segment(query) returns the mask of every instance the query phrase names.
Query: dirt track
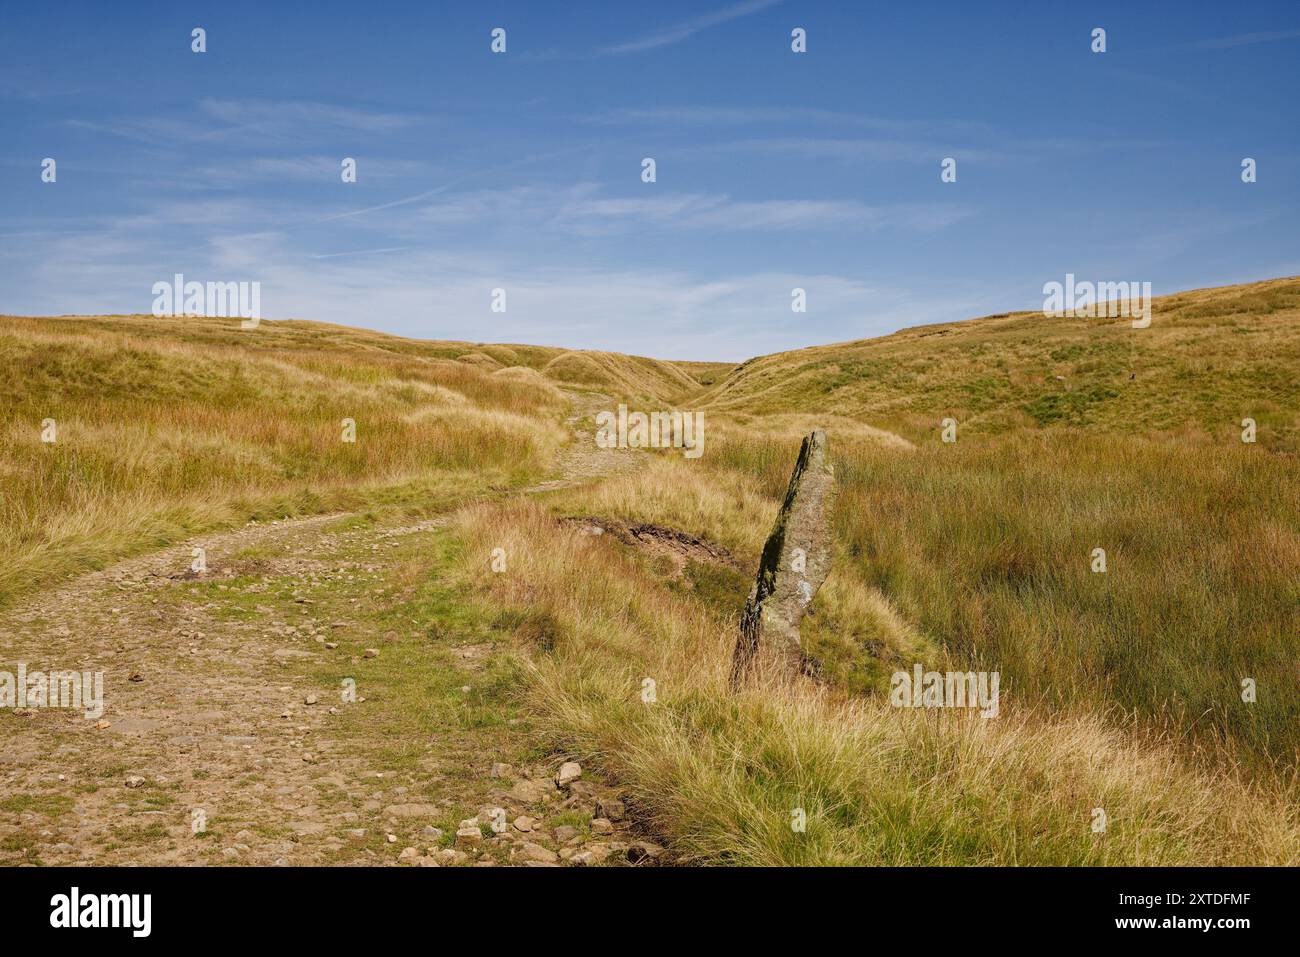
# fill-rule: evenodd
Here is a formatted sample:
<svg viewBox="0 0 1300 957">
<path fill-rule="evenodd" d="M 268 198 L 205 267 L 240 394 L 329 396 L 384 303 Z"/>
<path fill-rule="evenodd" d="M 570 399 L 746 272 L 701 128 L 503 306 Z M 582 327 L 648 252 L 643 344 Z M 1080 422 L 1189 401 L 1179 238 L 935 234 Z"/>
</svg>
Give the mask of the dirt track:
<svg viewBox="0 0 1300 957">
<path fill-rule="evenodd" d="M 253 524 L 126 561 L 29 598 L 0 615 L 0 667 L 103 672 L 105 711 L 99 721 L 52 707 L 0 712 L 0 863 L 176 864 L 467 863 L 546 864 L 594 847 L 589 863 L 623 861 L 636 836 L 620 821 L 612 834 L 592 834 L 582 818 L 618 804 L 591 776 L 559 791 L 548 783 L 556 768 L 546 764 L 493 774 L 493 766 L 533 747 L 526 718 L 492 684 L 512 649 L 406 616 L 414 587 L 406 580 L 416 558 L 436 547 L 445 519 L 398 527 L 331 514 L 283 523 Z M 559 455 L 555 477 L 521 493 L 545 492 L 637 467 L 644 455 L 598 450 L 589 432 L 575 431 L 575 441 Z M 537 828 L 454 838 L 461 819 L 496 806 L 537 820 Z M 576 430 L 604 397 L 578 396 L 569 424 Z M 355 676 L 357 702 L 344 702 L 336 676 Z M 416 679 L 425 682 L 413 704 L 395 689 Z M 206 572 L 191 571 L 193 546 L 206 549 Z"/>
</svg>

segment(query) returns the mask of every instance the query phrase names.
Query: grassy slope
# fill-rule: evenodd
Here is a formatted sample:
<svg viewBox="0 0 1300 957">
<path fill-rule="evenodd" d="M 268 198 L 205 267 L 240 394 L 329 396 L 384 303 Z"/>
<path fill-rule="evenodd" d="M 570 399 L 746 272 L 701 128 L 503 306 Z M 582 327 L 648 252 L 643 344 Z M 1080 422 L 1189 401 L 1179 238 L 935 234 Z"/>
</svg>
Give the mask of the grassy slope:
<svg viewBox="0 0 1300 957">
<path fill-rule="evenodd" d="M 692 402 L 709 410 L 707 454 L 695 463 L 666 452 L 642 473 L 559 496 L 558 511 L 669 524 L 725 545 L 752 567 L 785 485 L 800 435 L 819 422 L 830 428 L 839 474 L 836 571 L 817 599 L 804 636 L 838 687 L 869 693 L 853 703 L 800 686 L 731 699 L 720 689 L 735 623 L 726 619 L 748 584 L 688 567 L 684 591 L 661 564 L 578 538 L 527 510 L 498 506 L 469 514 L 464 533 L 480 547 L 509 542 L 515 574 L 479 584 L 538 619 L 548 647 L 534 701 L 561 741 L 633 782 L 660 828 L 702 858 L 757 862 L 1022 863 L 1294 863 L 1298 838 L 1294 774 L 1300 716 L 1293 674 L 1300 594 L 1300 507 L 1295 452 L 1296 281 L 1191 293 L 1158 302 L 1153 329 L 1026 317 L 993 319 L 754 360 Z M 895 711 L 882 695 L 889 671 L 916 662 L 1002 671 L 1005 711 L 998 721 Z M 1141 391 L 1081 404 L 1076 414 L 1035 416 L 1059 376 L 1090 395 L 1121 377 Z M 1154 331 L 1138 375 L 1096 359 L 1121 336 Z M 957 444 L 940 443 L 937 424 L 947 414 L 964 423 Z M 1259 442 L 1243 445 L 1238 422 L 1247 413 L 1261 422 Z M 916 441 L 913 449 L 883 440 L 870 426 L 894 428 Z M 657 681 L 659 702 L 648 709 L 637 698 L 644 676 Z M 788 826 L 795 807 L 817 822 L 797 837 Z M 1107 573 L 1089 570 L 1094 547 L 1108 549 Z M 1095 807 L 1112 822 L 1105 837 L 1089 829 Z M 1243 676 L 1259 683 L 1256 703 L 1240 699 Z M 878 373 L 867 379 L 861 356 L 875 351 Z"/>
<path fill-rule="evenodd" d="M 242 331 L 237 320 L 136 317 L 0 318 L 0 602 L 28 588 L 206 528 L 258 517 L 276 517 L 395 498 L 432 504 L 530 480 L 549 468 L 552 450 L 567 437 L 556 421 L 566 402 L 555 385 L 537 371 L 566 353 L 553 349 L 407 340 L 368 331 L 304 322 L 264 323 L 256 330 Z M 681 390 L 695 383 L 668 362 L 600 356 L 607 375 L 626 385 Z M 42 421 L 56 422 L 57 442 L 41 442 Z M 343 442 L 343 419 L 355 420 L 357 442 Z"/>
<path fill-rule="evenodd" d="M 556 524 L 548 511 L 531 501 L 475 506 L 462 516 L 458 531 L 466 545 L 461 565 L 451 573 L 521 619 L 517 632 L 535 645 L 528 703 L 556 746 L 614 776 L 632 796 L 639 816 L 672 842 L 678 853 L 703 862 L 769 865 L 808 864 L 1042 865 L 1296 864 L 1300 833 L 1294 801 L 1274 782 L 1241 783 L 1231 771 L 1195 770 L 1168 739 L 1119 729 L 1094 714 L 1050 715 L 1006 703 L 1001 718 L 895 709 L 881 696 L 849 698 L 836 687 L 768 680 L 735 695 L 726 687 L 736 624 L 711 612 L 695 593 L 669 587 L 654 564 L 603 536 L 594 538 Z M 509 574 L 483 574 L 484 556 L 501 547 L 511 557 Z M 700 515 L 705 518 L 722 504 L 726 489 L 706 494 Z M 1098 807 L 1107 815 L 1105 833 L 1091 829 Z M 799 811 L 807 817 L 805 831 L 790 827 Z M 693 492 L 690 475 L 673 476 Z M 653 682 L 654 699 L 646 701 L 647 678 Z"/>
<path fill-rule="evenodd" d="M 993 435 L 1042 428 L 1079 427 L 1099 432 L 1236 439 L 1246 415 L 1258 421 L 1260 445 L 1273 450 L 1298 451 L 1300 442 L 1300 279 L 1283 279 L 1249 285 L 1192 291 L 1155 300 L 1151 327 L 1135 331 L 1125 319 L 1045 318 L 1039 313 L 1019 313 L 958 323 L 916 327 L 883 338 L 812 348 L 750 359 L 694 401 L 709 410 L 754 413 L 835 411 L 899 433 L 917 442 L 936 437 L 943 417 L 955 417 L 961 435 Z"/>
<path fill-rule="evenodd" d="M 666 580 L 662 566 L 611 541 L 574 536 L 535 506 L 480 505 L 463 516 L 464 583 L 520 619 L 519 634 L 553 653 L 539 654 L 532 701 L 558 743 L 619 775 L 658 829 L 704 859 L 759 862 L 1020 863 L 1295 863 L 1300 832 L 1290 772 L 1298 720 L 1289 664 L 1297 630 L 1298 535 L 1295 464 L 1296 281 L 1186 294 L 1158 302 L 1149 340 L 1132 340 L 1126 324 L 1007 316 L 753 360 L 733 369 L 529 348 L 417 342 L 298 322 L 269 326 L 288 341 L 237 338 L 219 324 L 132 321 L 130 348 L 122 356 L 121 320 L 38 320 L 1 341 L 14 360 L 35 332 L 52 339 L 45 350 L 90 349 L 107 362 L 98 390 L 144 391 L 100 409 L 73 388 L 82 366 L 63 365 L 42 388 L 28 372 L 5 381 L 3 395 L 74 396 L 74 418 L 92 409 L 112 447 L 175 390 L 125 364 L 132 350 L 173 355 L 166 372 L 190 374 L 197 360 L 244 364 L 281 390 L 360 377 L 381 415 L 425 417 L 439 402 L 424 393 L 393 409 L 390 377 L 459 391 L 479 415 L 505 410 L 528 421 L 526 452 L 476 441 L 480 462 L 446 476 L 445 500 L 471 493 L 486 472 L 504 483 L 542 467 L 559 406 L 545 376 L 636 399 L 708 409 L 707 455 L 693 462 L 665 452 L 645 471 L 553 497 L 550 510 L 661 522 L 723 543 L 751 567 L 776 508 L 801 433 L 818 421 L 829 425 L 840 474 L 837 567 L 804 631 L 834 681 L 831 688 L 774 685 L 733 699 L 719 692 L 746 574 L 689 566 L 683 580 Z M 890 709 L 876 693 L 892 668 L 915 661 L 1002 668 L 1005 699 L 998 721 Z M 273 467 L 268 488 L 318 489 L 332 442 L 306 443 L 287 481 L 281 443 L 256 433 L 247 450 L 265 449 Z M 283 427 L 287 434 L 342 415 L 338 387 L 316 394 Z M 46 403 L 26 403 L 5 435 L 27 456 Z M 177 463 L 201 451 L 202 416 L 175 425 Z M 510 575 L 484 575 L 485 554 L 500 545 L 510 552 Z M 1260 442 L 1243 447 L 1232 424 L 1248 413 L 1260 422 Z M 268 416 L 256 401 L 243 419 L 215 427 L 238 436 Z M 937 421 L 950 414 L 962 423 L 956 446 L 938 442 Z M 1236 684 L 1243 673 L 1260 680 L 1260 701 L 1242 705 Z M 1105 577 L 1087 572 L 1090 548 L 1105 545 L 1111 566 Z M 203 487 L 225 502 L 247 490 L 230 477 Z M 404 465 L 413 436 L 396 427 L 389 456 Z M 659 704 L 648 709 L 638 695 L 647 675 L 659 682 Z M 149 474 L 151 460 L 140 456 L 118 467 L 123 476 Z M 1106 836 L 1090 831 L 1096 806 L 1112 820 Z M 883 441 L 875 425 L 902 433 L 917 445 Z M 794 808 L 808 812 L 808 832 L 790 830 Z M 348 478 L 387 474 L 382 460 Z M 1205 761 L 1190 760 L 1187 741 L 1201 745 Z M 447 467 L 438 456 L 420 474 Z"/>
<path fill-rule="evenodd" d="M 919 445 L 907 455 L 850 440 L 841 424 L 828 424 L 840 463 L 839 574 L 879 589 L 937 650 L 961 663 L 1002 672 L 1010 693 L 1061 708 L 1118 709 L 1192 731 L 1191 740 L 1254 762 L 1294 766 L 1300 743 L 1300 701 L 1293 673 L 1296 636 L 1300 631 L 1300 279 L 1188 292 L 1156 300 L 1151 328 L 1133 330 L 1125 319 L 1052 319 L 1023 314 L 908 330 L 880 339 L 752 359 L 696 400 L 715 416 L 708 468 L 765 476 L 764 495 L 777 494 L 798 435 L 775 436 L 762 427 L 776 412 L 830 412 L 901 432 Z M 850 647 L 840 640 L 848 622 L 832 597 L 820 602 L 839 634 L 828 636 L 831 664 L 863 686 L 881 686 L 880 636 L 862 628 Z M 958 442 L 940 441 L 940 421 L 949 415 L 958 420 Z M 1239 684 L 1249 676 L 1258 684 L 1258 702 L 1243 703 Z M 1242 418 L 1258 422 L 1257 443 L 1241 442 Z M 1107 573 L 1091 572 L 1092 550 L 1107 550 Z"/>
</svg>

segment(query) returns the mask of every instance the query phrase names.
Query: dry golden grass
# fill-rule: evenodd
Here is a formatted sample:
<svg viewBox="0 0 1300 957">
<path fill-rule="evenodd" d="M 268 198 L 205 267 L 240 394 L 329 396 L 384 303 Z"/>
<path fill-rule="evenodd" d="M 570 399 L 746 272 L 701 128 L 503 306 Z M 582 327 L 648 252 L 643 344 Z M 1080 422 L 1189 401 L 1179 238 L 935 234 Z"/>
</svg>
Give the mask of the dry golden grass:
<svg viewBox="0 0 1300 957">
<path fill-rule="evenodd" d="M 699 391 L 700 383 L 674 363 L 604 352 L 588 351 L 563 352 L 550 360 L 541 371 L 556 381 L 617 394 L 635 400 L 657 399 L 664 400 Z"/>
<path fill-rule="evenodd" d="M 963 438 L 951 446 L 934 442 L 908 453 L 830 430 L 837 477 L 835 579 L 865 595 L 880 594 L 915 631 L 929 653 L 911 660 L 997 671 L 1016 694 L 1054 708 L 1130 712 L 1176 732 L 1209 761 L 1225 750 L 1232 761 L 1294 776 L 1300 747 L 1300 693 L 1296 693 L 1295 662 L 1300 623 L 1300 489 L 1294 456 L 1250 446 L 1098 434 L 1081 430 Z M 810 638 L 832 673 L 862 689 L 880 690 L 897 657 L 887 649 L 918 647 L 870 617 L 843 614 L 833 591 L 817 596 Z M 797 434 L 766 435 L 756 419 L 742 430 L 715 429 L 690 481 L 703 485 L 743 478 L 773 514 L 798 448 Z M 736 515 L 736 528 L 751 530 L 745 553 L 755 561 L 754 538 L 769 526 Z M 1107 572 L 1092 572 L 1092 552 L 1100 546 L 1106 551 Z M 1242 680 L 1256 683 L 1257 701 L 1242 701 Z M 704 533 L 684 516 L 687 531 Z M 640 519 L 657 521 L 651 509 Z"/>
<path fill-rule="evenodd" d="M 567 403 L 552 383 L 504 380 L 466 363 L 385 349 L 375 334 L 322 333 L 322 342 L 270 323 L 253 332 L 230 331 L 230 320 L 29 320 L 0 323 L 0 392 L 7 415 L 0 427 L 4 466 L 0 478 L 0 601 L 29 588 L 198 531 L 256 517 L 273 518 L 402 497 L 427 506 L 534 479 L 548 469 L 555 449 L 567 436 L 555 420 Z M 44 421 L 55 421 L 56 442 L 41 441 Z M 355 422 L 355 442 L 344 441 L 344 419 Z"/>
<path fill-rule="evenodd" d="M 885 597 L 933 650 L 926 658 L 999 671 L 1018 693 L 1053 708 L 1128 712 L 1175 732 L 1210 761 L 1222 750 L 1233 760 L 1293 777 L 1300 754 L 1300 700 L 1295 677 L 1300 598 L 1300 279 L 1282 279 L 1247 286 L 1193 291 L 1155 300 L 1151 327 L 1132 330 L 1127 320 L 1046 318 L 1025 313 L 908 330 L 879 339 L 752 359 L 697 399 L 710 423 L 704 471 L 745 477 L 770 502 L 782 495 L 801 432 L 819 423 L 827 427 L 838 472 L 837 577 Z M 863 689 L 882 681 L 881 650 L 898 644 L 831 610 L 812 626 L 835 675 Z M 866 441 L 862 428 L 898 430 L 916 443 L 914 453 Z M 957 443 L 941 442 L 941 419 L 957 419 Z M 1256 443 L 1241 442 L 1243 417 L 1259 423 Z M 1106 549 L 1107 573 L 1089 570 L 1094 548 Z M 1257 701 L 1242 701 L 1242 681 L 1255 680 Z"/>
<path fill-rule="evenodd" d="M 1118 435 L 1152 434 L 1234 441 L 1246 416 L 1257 420 L 1261 447 L 1300 452 L 1300 279 L 1288 278 L 1242 286 L 1192 291 L 1154 299 L 1152 325 L 1134 330 L 1127 319 L 1046 318 L 1040 313 L 1022 313 L 909 329 L 881 338 L 805 349 L 748 360 L 695 400 L 704 409 L 764 415 L 792 411 L 845 415 L 896 432 L 915 442 L 936 441 L 942 418 L 955 417 L 961 435 L 988 435 L 1076 427 Z"/>
<path fill-rule="evenodd" d="M 705 409 L 705 455 L 650 454 L 648 468 L 551 494 L 547 504 L 481 504 L 463 513 L 464 578 L 525 622 L 520 632 L 539 640 L 531 699 L 558 744 L 598 762 L 632 789 L 655 827 L 700 861 L 758 863 L 1298 864 L 1300 707 L 1294 672 L 1300 621 L 1300 281 L 1290 279 L 1158 299 L 1151 328 L 1133 331 L 1126 321 L 1003 316 L 727 364 L 677 363 L 522 346 L 428 343 L 309 323 L 267 323 L 252 337 L 230 321 L 111 318 L 1 321 L 0 597 L 217 524 L 389 500 L 436 508 L 537 479 L 551 464 L 567 403 L 556 383 L 606 391 L 644 408 Z M 836 566 L 804 625 L 805 647 L 820 660 L 824 684 L 768 678 L 738 695 L 725 687 L 735 623 L 750 572 L 687 567 L 680 580 L 615 541 L 573 535 L 551 512 L 669 525 L 724 546 L 751 569 L 783 495 L 800 437 L 815 425 L 828 428 L 837 473 Z M 1003 697 L 999 718 L 892 709 L 884 692 L 890 672 L 912 665 L 1000 672 Z M 485 574 L 487 553 L 507 549 L 509 574 Z M 939 442 L 939 421 L 957 418 L 958 443 Z M 43 418 L 58 420 L 59 443 L 38 442 Z M 357 420 L 357 444 L 339 442 L 341 418 Z M 1258 443 L 1238 440 L 1244 416 L 1259 422 Z M 1089 570 L 1095 547 L 1106 548 L 1107 572 Z M 1241 701 L 1242 678 L 1256 681 L 1258 701 Z M 653 707 L 639 697 L 645 677 L 657 682 Z M 1090 829 L 1096 807 L 1109 818 L 1105 835 Z M 808 813 L 806 833 L 789 827 L 796 808 Z"/>
<path fill-rule="evenodd" d="M 461 532 L 467 543 L 461 575 L 524 618 L 522 629 L 539 641 L 530 701 L 560 745 L 616 775 L 635 796 L 637 809 L 681 852 L 702 862 L 756 864 L 1295 864 L 1300 858 L 1300 826 L 1294 805 L 1276 785 L 1242 783 L 1230 768 L 1212 774 L 1189 766 L 1162 739 L 1123 732 L 1095 716 L 1053 717 L 1008 702 L 998 719 L 894 709 L 881 697 L 855 699 L 827 686 L 766 676 L 741 694 L 730 693 L 726 683 L 735 631 L 708 614 L 696 599 L 672 594 L 612 542 L 567 530 L 533 502 L 474 507 L 461 516 Z M 484 556 L 499 546 L 511 557 L 508 574 L 483 574 Z M 1094 808 L 1103 808 L 1108 822 L 1104 835 L 1092 831 Z M 792 830 L 792 814 L 806 813 L 806 832 Z M 646 678 L 654 681 L 655 702 L 643 700 Z"/>
</svg>

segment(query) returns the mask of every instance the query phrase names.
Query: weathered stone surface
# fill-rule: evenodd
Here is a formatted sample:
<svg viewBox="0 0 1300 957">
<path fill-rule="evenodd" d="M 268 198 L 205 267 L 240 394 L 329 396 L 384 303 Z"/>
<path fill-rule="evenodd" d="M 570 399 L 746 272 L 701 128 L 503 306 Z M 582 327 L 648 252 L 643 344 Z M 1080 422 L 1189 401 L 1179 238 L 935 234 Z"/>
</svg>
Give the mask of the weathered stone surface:
<svg viewBox="0 0 1300 957">
<path fill-rule="evenodd" d="M 549 794 L 553 794 L 556 789 L 554 782 L 549 779 L 540 779 L 536 780 L 522 779 L 515 783 L 508 793 L 509 797 L 519 802 L 526 804 L 540 802 Z"/>
<path fill-rule="evenodd" d="M 616 798 L 602 798 L 597 800 L 596 805 L 597 816 L 613 821 L 621 821 L 626 813 L 626 807 L 623 801 Z"/>
<path fill-rule="evenodd" d="M 395 804 L 384 808 L 384 815 L 389 818 L 402 819 L 435 818 L 441 815 L 442 809 L 436 805 L 427 803 L 412 803 L 408 804 Z"/>
<path fill-rule="evenodd" d="M 627 847 L 625 854 L 629 862 L 638 863 L 647 860 L 652 862 L 658 860 L 664 854 L 664 848 L 651 842 L 645 841 L 638 841 Z"/>
<path fill-rule="evenodd" d="M 559 859 L 557 854 L 544 846 L 531 842 L 522 844 L 520 851 L 525 861 L 541 863 L 556 863 Z"/>
<path fill-rule="evenodd" d="M 785 669 L 800 670 L 805 664 L 798 628 L 811 600 L 829 573 L 832 558 L 830 516 L 834 490 L 833 468 L 827 460 L 827 437 L 819 428 L 805 437 L 782 506 L 762 554 L 755 583 L 747 601 L 733 663 L 733 680 L 742 679 L 758 655 L 773 655 Z"/>
<path fill-rule="evenodd" d="M 483 836 L 480 828 L 474 819 L 468 819 L 461 822 L 456 834 L 456 843 L 458 847 L 477 846 L 483 842 Z"/>
</svg>

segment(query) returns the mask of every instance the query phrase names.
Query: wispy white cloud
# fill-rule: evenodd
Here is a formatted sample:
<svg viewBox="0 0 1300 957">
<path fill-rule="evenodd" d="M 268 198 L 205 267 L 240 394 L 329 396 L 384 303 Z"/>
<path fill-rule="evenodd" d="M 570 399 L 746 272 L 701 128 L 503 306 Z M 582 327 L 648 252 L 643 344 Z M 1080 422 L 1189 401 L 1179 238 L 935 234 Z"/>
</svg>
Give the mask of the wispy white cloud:
<svg viewBox="0 0 1300 957">
<path fill-rule="evenodd" d="M 601 348 L 669 358 L 734 359 L 803 345 L 880 335 L 902 326 L 965 316 L 969 298 L 916 298 L 909 291 L 858 278 L 817 271 L 695 271 L 660 267 L 605 267 L 507 254 L 497 249 L 452 252 L 424 245 L 355 249 L 319 255 L 305 254 L 288 234 L 272 229 L 230 233 L 179 249 L 165 233 L 124 228 L 88 236 L 65 236 L 21 245 L 30 281 L 4 308 L 18 314 L 148 313 L 154 284 L 179 272 L 199 281 L 258 281 L 264 317 L 270 319 L 300 318 L 383 330 L 419 338 L 526 342 L 578 348 Z M 805 289 L 809 308 L 792 322 L 791 291 L 796 287 Z M 490 311 L 492 289 L 506 288 L 509 308 L 504 315 Z"/>
<path fill-rule="evenodd" d="M 388 247 L 376 249 L 356 250 L 325 254 L 314 255 L 309 258 L 318 260 L 362 256 L 378 255 L 407 250 L 412 247 L 402 246 L 396 247 Z"/>
<path fill-rule="evenodd" d="M 604 125 L 642 125 L 649 123 L 716 127 L 720 125 L 737 126 L 747 125 L 786 126 L 830 125 L 839 128 L 867 129 L 890 134 L 932 134 L 937 132 L 996 135 L 995 128 L 986 122 L 962 119 L 933 119 L 895 118 L 801 106 L 726 107 L 696 105 L 679 105 L 650 108 L 628 108 L 578 115 L 573 118 L 584 123 Z"/>
<path fill-rule="evenodd" d="M 652 230 L 682 230 L 723 233 L 736 231 L 896 228 L 915 232 L 941 229 L 973 214 L 973 207 L 955 203 L 867 204 L 857 200 L 786 199 L 742 200 L 720 193 L 664 191 L 653 196 L 608 196 L 595 183 L 577 183 L 565 188 L 518 187 L 510 190 L 465 192 L 412 210 L 411 216 L 422 224 L 443 227 L 473 224 L 490 229 L 494 227 L 532 232 L 549 231 L 589 237 Z"/>
<path fill-rule="evenodd" d="M 567 204 L 552 221 L 589 235 L 624 229 L 643 229 L 647 226 L 720 232 L 768 230 L 875 229 L 888 227 L 923 231 L 943 228 L 972 214 L 972 209 L 955 203 L 870 205 L 854 200 L 777 200 L 737 201 L 724 194 L 673 194 L 653 199 L 594 199 Z"/>
<path fill-rule="evenodd" d="M 415 125 L 423 119 L 411 114 L 369 111 L 321 102 L 285 100 L 243 100 L 204 98 L 197 103 L 197 114 L 170 116 L 131 116 L 89 120 L 69 119 L 68 126 L 161 146 L 175 146 L 227 141 L 247 142 L 255 135 L 258 143 L 313 140 L 342 131 L 369 134 L 388 133 Z"/>
<path fill-rule="evenodd" d="M 796 137 L 774 137 L 709 142 L 690 148 L 692 152 L 720 155 L 734 155 L 740 153 L 762 153 L 796 157 L 806 160 L 937 163 L 943 156 L 950 155 L 952 146 L 918 140 L 883 138 L 843 138 L 810 136 Z M 1009 155 L 1000 151 L 981 149 L 962 149 L 961 158 L 973 161 L 1002 161 Z"/>
<path fill-rule="evenodd" d="M 1046 155 L 1137 148 L 1165 145 L 1150 139 L 1117 141 L 1108 130 L 1100 129 L 1094 134 L 1036 136 L 1016 133 L 980 120 L 895 118 L 801 106 L 721 107 L 692 105 L 621 109 L 573 117 L 575 122 L 601 126 L 643 126 L 655 124 L 688 132 L 691 139 L 676 150 L 722 155 L 738 152 L 782 154 L 810 159 L 887 162 L 927 162 L 952 154 L 973 162 L 1000 163 Z M 741 138 L 700 139 L 698 127 L 706 127 L 716 133 L 753 126 L 763 129 L 763 135 Z"/>
<path fill-rule="evenodd" d="M 368 111 L 324 102 L 283 100 L 245 100 L 206 98 L 199 102 L 200 111 L 214 119 L 243 128 L 281 128 L 286 125 L 311 128 L 331 127 L 370 132 L 383 132 L 410 126 L 418 122 L 418 118 L 410 114 Z"/>
<path fill-rule="evenodd" d="M 299 156 L 266 157 L 232 160 L 200 166 L 187 175 L 194 181 L 215 186 L 230 186 L 269 181 L 279 182 L 308 181 L 339 183 L 343 156 L 303 155 Z M 425 161 L 361 157 L 357 158 L 359 181 L 432 178 L 435 168 Z"/>
<path fill-rule="evenodd" d="M 740 18 L 774 6 L 782 0 L 743 0 L 743 1 L 705 15 L 685 21 L 637 39 L 605 48 L 599 52 L 603 55 L 616 55 L 639 52 L 669 45 L 683 41 L 701 30 Z"/>
<path fill-rule="evenodd" d="M 1287 31 L 1273 31 L 1255 32 L 1209 39 L 1190 44 L 1187 48 L 1196 49 L 1223 49 L 1260 43 L 1287 40 L 1300 38 L 1300 30 L 1291 30 Z"/>
</svg>

